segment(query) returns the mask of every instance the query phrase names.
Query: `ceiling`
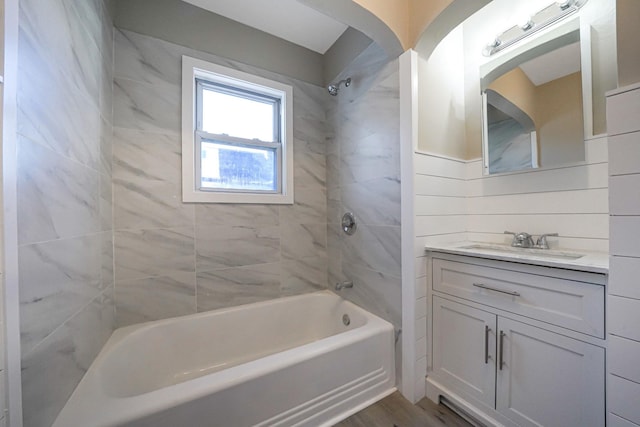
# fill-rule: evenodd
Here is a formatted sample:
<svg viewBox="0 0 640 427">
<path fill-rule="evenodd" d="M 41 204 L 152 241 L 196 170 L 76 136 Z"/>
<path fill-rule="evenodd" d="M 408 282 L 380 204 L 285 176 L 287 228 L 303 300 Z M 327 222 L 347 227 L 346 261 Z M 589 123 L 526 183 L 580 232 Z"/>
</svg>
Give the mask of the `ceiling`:
<svg viewBox="0 0 640 427">
<path fill-rule="evenodd" d="M 347 28 L 347 26 L 294 0 L 183 0 L 189 3 L 241 23 L 302 46 L 321 54 L 326 52 Z"/>
<path fill-rule="evenodd" d="M 535 58 L 519 66 L 529 78 L 534 85 L 538 86 L 568 75 L 572 74 L 581 70 L 580 42 L 576 42 Z"/>
</svg>

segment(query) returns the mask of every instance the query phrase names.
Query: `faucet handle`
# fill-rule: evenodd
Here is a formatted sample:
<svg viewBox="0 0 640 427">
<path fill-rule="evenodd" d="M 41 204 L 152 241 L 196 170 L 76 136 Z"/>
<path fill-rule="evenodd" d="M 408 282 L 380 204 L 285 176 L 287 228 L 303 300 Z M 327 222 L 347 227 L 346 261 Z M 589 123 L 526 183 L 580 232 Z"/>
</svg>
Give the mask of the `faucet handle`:
<svg viewBox="0 0 640 427">
<path fill-rule="evenodd" d="M 511 246 L 515 246 L 517 243 L 517 233 L 509 231 L 504 231 L 504 234 L 508 234 L 513 235 L 513 240 L 512 238 Z"/>
<path fill-rule="evenodd" d="M 537 240 L 535 247 L 541 249 L 549 249 L 549 246 L 547 241 L 547 237 L 556 236 L 558 236 L 558 233 L 548 233 L 540 236 Z"/>
<path fill-rule="evenodd" d="M 504 234 L 511 234 L 514 236 L 510 246 L 514 247 L 529 248 L 533 246 L 533 241 L 531 235 L 525 232 L 515 233 L 509 231 L 505 231 Z"/>
</svg>

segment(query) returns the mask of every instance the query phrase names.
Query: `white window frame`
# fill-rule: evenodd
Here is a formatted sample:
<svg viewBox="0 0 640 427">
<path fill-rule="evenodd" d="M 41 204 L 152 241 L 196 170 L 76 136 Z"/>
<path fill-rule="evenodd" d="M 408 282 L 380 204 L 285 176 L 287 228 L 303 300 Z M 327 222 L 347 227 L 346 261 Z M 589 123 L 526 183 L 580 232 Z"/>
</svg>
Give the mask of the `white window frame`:
<svg viewBox="0 0 640 427">
<path fill-rule="evenodd" d="M 293 167 L 293 90 L 291 86 L 247 73 L 187 56 L 182 56 L 182 188 L 183 202 L 210 203 L 290 204 L 294 202 Z M 280 99 L 280 148 L 276 150 L 278 169 L 278 192 L 254 192 L 246 190 L 226 190 L 220 191 L 213 189 L 201 190 L 198 180 L 200 157 L 199 142 L 202 135 L 197 133 L 197 79 L 218 83 Z M 233 137 L 216 137 L 222 142 L 233 142 Z M 255 143 L 258 148 L 261 143 Z"/>
</svg>

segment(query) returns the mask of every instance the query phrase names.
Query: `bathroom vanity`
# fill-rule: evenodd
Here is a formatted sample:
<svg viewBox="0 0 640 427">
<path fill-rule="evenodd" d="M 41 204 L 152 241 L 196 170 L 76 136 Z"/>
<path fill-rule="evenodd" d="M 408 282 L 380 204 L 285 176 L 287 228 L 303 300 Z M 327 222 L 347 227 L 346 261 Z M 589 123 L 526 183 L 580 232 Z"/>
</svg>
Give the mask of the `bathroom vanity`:
<svg viewBox="0 0 640 427">
<path fill-rule="evenodd" d="M 466 243 L 428 247 L 428 342 L 427 397 L 436 402 L 444 401 L 459 411 L 489 425 L 550 426 L 605 426 L 605 287 L 607 279 L 608 259 L 606 254 L 588 254 L 513 248 L 506 245 Z"/>
</svg>

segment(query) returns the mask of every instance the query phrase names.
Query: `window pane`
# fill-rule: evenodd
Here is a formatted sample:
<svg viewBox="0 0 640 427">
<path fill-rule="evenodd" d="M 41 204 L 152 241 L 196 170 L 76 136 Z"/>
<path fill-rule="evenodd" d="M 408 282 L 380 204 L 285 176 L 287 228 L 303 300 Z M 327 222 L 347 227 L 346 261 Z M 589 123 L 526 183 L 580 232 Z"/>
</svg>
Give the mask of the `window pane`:
<svg viewBox="0 0 640 427">
<path fill-rule="evenodd" d="M 268 191 L 277 191 L 277 184 L 276 149 L 270 148 L 237 146 L 215 141 L 208 141 L 202 140 L 201 145 L 201 188 L 237 190 Z"/>
<path fill-rule="evenodd" d="M 202 130 L 208 133 L 219 134 L 224 134 L 235 137 L 249 139 L 257 139 L 267 142 L 274 142 L 275 138 L 274 123 L 274 103 L 245 97 L 230 93 L 220 92 L 204 87 L 202 93 Z"/>
</svg>

